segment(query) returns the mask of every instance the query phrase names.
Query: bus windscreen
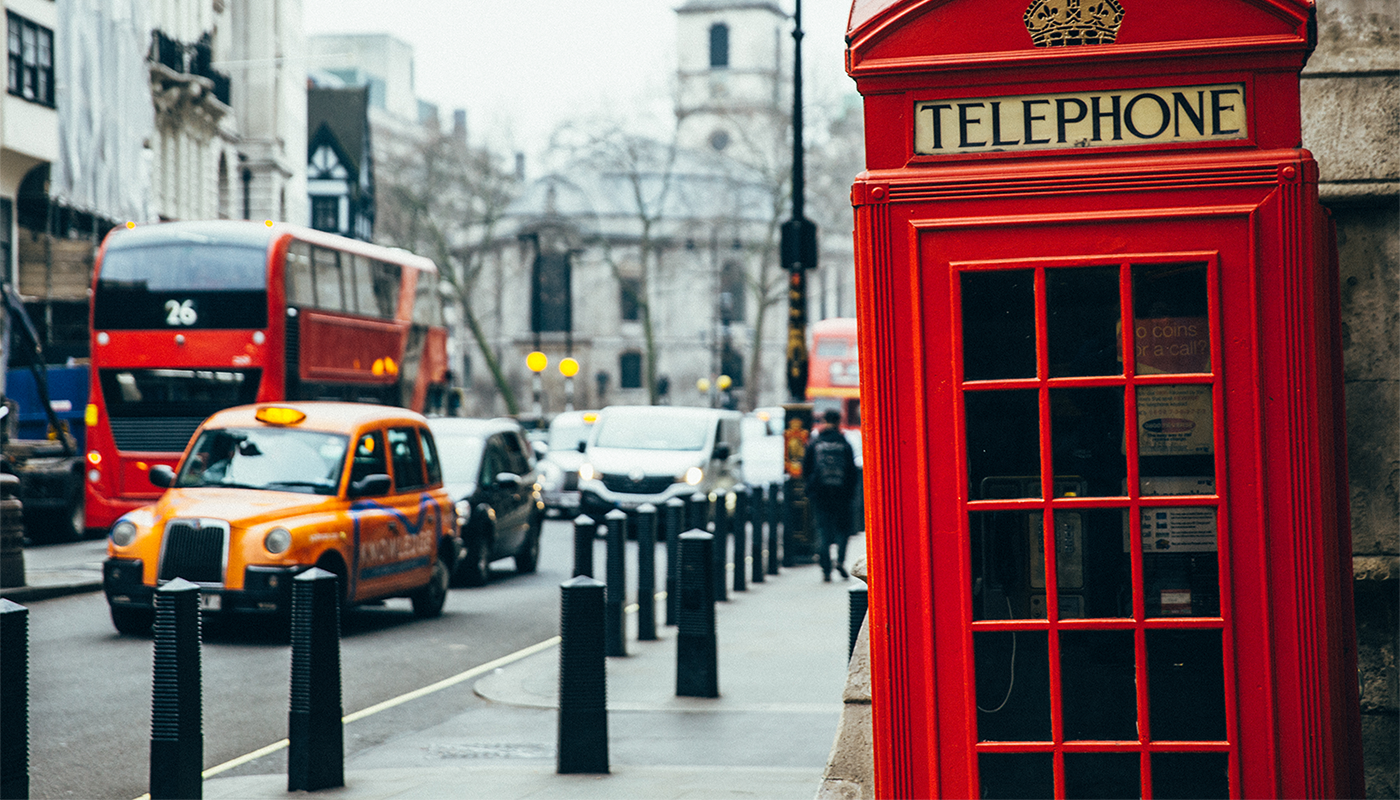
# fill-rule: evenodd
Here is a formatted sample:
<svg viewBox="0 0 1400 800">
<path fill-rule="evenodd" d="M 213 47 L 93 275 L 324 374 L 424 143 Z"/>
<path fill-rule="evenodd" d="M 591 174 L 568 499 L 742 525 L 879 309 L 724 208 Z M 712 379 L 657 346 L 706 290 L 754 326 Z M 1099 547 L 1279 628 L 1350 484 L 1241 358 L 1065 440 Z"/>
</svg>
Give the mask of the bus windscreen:
<svg viewBox="0 0 1400 800">
<path fill-rule="evenodd" d="M 93 301 L 94 328 L 111 330 L 212 329 L 254 329 L 268 326 L 266 249 L 235 245 L 178 243 L 109 249 L 104 255 Z"/>
</svg>

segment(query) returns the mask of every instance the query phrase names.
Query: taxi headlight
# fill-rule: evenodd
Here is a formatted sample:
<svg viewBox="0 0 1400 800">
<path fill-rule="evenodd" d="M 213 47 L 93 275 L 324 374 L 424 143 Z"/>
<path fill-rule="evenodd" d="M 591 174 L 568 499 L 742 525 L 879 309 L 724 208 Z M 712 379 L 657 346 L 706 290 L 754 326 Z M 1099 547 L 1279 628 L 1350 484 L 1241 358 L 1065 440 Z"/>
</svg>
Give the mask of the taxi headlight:
<svg viewBox="0 0 1400 800">
<path fill-rule="evenodd" d="M 264 546 L 268 552 L 275 555 L 285 552 L 290 546 L 292 542 L 292 535 L 286 528 L 280 527 L 275 527 L 266 534 L 264 541 Z"/>
<path fill-rule="evenodd" d="M 579 478 L 584 481 L 591 480 L 595 477 L 594 469 L 592 467 L 590 463 L 582 463 L 578 470 Z"/>
<path fill-rule="evenodd" d="M 455 511 L 458 518 L 464 522 L 471 517 L 471 511 L 470 504 L 464 500 L 460 500 L 455 503 Z"/>
<path fill-rule="evenodd" d="M 684 481 L 689 485 L 693 486 L 697 485 L 703 480 L 704 474 L 702 469 L 696 465 L 687 470 L 683 477 Z"/>
<path fill-rule="evenodd" d="M 128 520 L 122 519 L 117 522 L 110 531 L 110 536 L 112 543 L 119 547 L 124 547 L 130 545 L 136 538 L 138 530 L 135 524 Z"/>
</svg>

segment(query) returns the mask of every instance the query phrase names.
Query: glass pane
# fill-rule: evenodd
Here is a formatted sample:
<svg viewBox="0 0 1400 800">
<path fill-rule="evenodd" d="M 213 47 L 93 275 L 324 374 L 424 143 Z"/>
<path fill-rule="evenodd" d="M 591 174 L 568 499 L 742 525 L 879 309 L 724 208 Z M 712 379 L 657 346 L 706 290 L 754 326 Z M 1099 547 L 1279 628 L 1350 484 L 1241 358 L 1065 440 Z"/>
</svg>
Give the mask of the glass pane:
<svg viewBox="0 0 1400 800">
<path fill-rule="evenodd" d="M 1229 796 L 1229 782 L 1228 753 L 1152 753 L 1151 758 L 1153 796 L 1159 800 L 1210 800 Z"/>
<path fill-rule="evenodd" d="M 337 251 L 316 247 L 312 250 L 313 268 L 318 308 L 334 311 L 343 310 L 341 278 Z"/>
<path fill-rule="evenodd" d="M 1067 753 L 1064 758 L 1065 770 L 1065 797 L 1070 799 L 1083 798 L 1108 798 L 1114 800 L 1141 797 L 1139 756 L 1135 753 Z"/>
<path fill-rule="evenodd" d="M 973 635 L 975 664 L 978 736 L 980 741 L 1049 741 L 1051 736 L 1050 718 L 1047 633 L 1043 631 L 989 632 L 975 631 Z"/>
<path fill-rule="evenodd" d="M 970 488 L 973 499 L 1040 497 L 1040 483 L 1037 392 L 1032 390 L 965 392 Z"/>
<path fill-rule="evenodd" d="M 981 788 L 980 797 L 990 799 L 1048 798 L 1053 796 L 1053 754 L 1048 753 L 989 753 L 979 755 L 978 763 Z"/>
<path fill-rule="evenodd" d="M 1208 385 L 1183 385 L 1137 386 L 1137 432 L 1140 461 L 1140 492 L 1146 496 L 1213 493 L 1215 489 L 1212 388 Z"/>
<path fill-rule="evenodd" d="M 1137 265 L 1132 268 L 1133 286 L 1135 367 L 1138 374 L 1189 373 L 1210 372 L 1210 336 L 1208 318 L 1206 264 Z"/>
<path fill-rule="evenodd" d="M 288 246 L 284 270 L 287 300 L 288 304 L 300 307 L 314 307 L 315 303 L 310 264 L 310 246 L 304 242 L 294 241 Z"/>
<path fill-rule="evenodd" d="M 1136 741 L 1138 737 L 1136 705 L 1133 631 L 1063 631 L 1059 636 L 1062 683 L 1064 736 L 1066 740 L 1109 740 Z"/>
<path fill-rule="evenodd" d="M 1147 616 L 1218 616 L 1220 612 L 1220 596 L 1217 551 L 1217 513 L 1212 507 L 1158 507 L 1141 509 L 1145 609 Z"/>
<path fill-rule="evenodd" d="M 971 540 L 973 611 L 973 620 L 1031 619 L 1045 617 L 1043 596 L 1045 580 L 1040 519 L 1041 511 L 996 511 L 992 512 L 974 512 L 969 515 Z M 1033 610 L 1033 600 L 1038 597 L 1039 614 Z M 1037 585 L 1041 587 L 1037 595 L 1033 587 Z"/>
<path fill-rule="evenodd" d="M 1051 409 L 1051 440 L 1054 468 L 1057 483 L 1072 478 L 1082 482 L 1082 486 L 1073 494 L 1092 496 L 1121 496 L 1124 492 L 1123 482 L 1126 475 L 1126 460 L 1123 443 L 1123 389 L 1119 387 L 1102 388 L 1052 389 L 1050 393 Z"/>
<path fill-rule="evenodd" d="M 1153 741 L 1223 741 L 1226 735 L 1222 643 L 1220 630 L 1149 630 L 1146 634 L 1150 732 Z"/>
<path fill-rule="evenodd" d="M 1122 374 L 1119 282 L 1117 267 L 1094 267 L 1090 268 L 1050 269 L 1046 270 L 1046 288 L 1049 370 L 1050 377 L 1113 375 Z"/>
<path fill-rule="evenodd" d="M 1034 306 L 1034 274 L 1032 270 L 1013 270 L 1009 271 L 967 272 L 961 275 L 964 349 L 964 376 L 966 380 L 980 380 L 1036 377 Z"/>
</svg>

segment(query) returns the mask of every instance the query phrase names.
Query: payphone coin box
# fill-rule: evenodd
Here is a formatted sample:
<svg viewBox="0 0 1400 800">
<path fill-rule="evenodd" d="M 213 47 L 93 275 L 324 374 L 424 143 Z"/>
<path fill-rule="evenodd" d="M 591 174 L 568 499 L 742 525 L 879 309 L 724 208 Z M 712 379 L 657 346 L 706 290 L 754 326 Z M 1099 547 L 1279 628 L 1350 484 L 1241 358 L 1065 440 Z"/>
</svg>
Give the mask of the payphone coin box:
<svg viewBox="0 0 1400 800">
<path fill-rule="evenodd" d="M 883 797 L 1338 796 L 1362 792 L 1345 478 L 1335 248 L 1317 193 L 1318 165 L 1301 145 L 1298 76 L 1314 44 L 1314 7 L 1306 0 L 854 0 L 848 33 L 847 68 L 863 98 L 866 168 L 852 186 L 864 429 L 876 794 Z"/>
</svg>

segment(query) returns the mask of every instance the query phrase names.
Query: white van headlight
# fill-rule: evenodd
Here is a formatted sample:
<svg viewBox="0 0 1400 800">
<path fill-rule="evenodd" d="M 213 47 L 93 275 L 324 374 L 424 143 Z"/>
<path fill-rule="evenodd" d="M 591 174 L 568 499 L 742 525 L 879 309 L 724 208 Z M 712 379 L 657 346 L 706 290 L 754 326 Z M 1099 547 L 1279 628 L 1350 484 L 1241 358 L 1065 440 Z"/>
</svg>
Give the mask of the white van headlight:
<svg viewBox="0 0 1400 800">
<path fill-rule="evenodd" d="M 591 480 L 595 477 L 595 473 L 590 463 L 585 462 L 579 466 L 578 472 L 580 480 Z"/>
<path fill-rule="evenodd" d="M 703 480 L 704 476 L 703 469 L 697 466 L 689 467 L 682 479 L 689 485 L 693 486 L 697 485 Z"/>
</svg>

